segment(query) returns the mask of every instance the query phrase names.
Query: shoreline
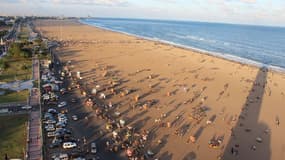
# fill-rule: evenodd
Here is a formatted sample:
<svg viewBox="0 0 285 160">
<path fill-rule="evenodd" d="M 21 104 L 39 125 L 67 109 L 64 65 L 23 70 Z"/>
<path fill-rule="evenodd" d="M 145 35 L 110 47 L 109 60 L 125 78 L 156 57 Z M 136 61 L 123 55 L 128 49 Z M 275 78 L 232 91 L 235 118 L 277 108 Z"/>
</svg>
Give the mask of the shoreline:
<svg viewBox="0 0 285 160">
<path fill-rule="evenodd" d="M 229 54 L 230 53 L 221 53 L 208 51 L 201 49 L 184 45 L 179 44 L 168 41 L 162 40 L 160 39 L 150 38 L 138 35 L 125 32 L 111 29 L 89 24 L 84 22 L 80 19 L 81 20 L 74 20 L 77 22 L 83 25 L 85 25 L 108 31 L 116 33 L 122 34 L 133 37 L 162 44 L 165 45 L 174 47 L 187 50 L 196 53 L 214 57 L 217 58 L 235 63 L 242 65 L 246 65 L 250 67 L 258 68 L 259 69 L 264 67 L 271 71 L 271 72 L 280 74 L 285 75 L 285 68 L 283 68 L 279 66 L 264 64 L 260 62 Z"/>
</svg>

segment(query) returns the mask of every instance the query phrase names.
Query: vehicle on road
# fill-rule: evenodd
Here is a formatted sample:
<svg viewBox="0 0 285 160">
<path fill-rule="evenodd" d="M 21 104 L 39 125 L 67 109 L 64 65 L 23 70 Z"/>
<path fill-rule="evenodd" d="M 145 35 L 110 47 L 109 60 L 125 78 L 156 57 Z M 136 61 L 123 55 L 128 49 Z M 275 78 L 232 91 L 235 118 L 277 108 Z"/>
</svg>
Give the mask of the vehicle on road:
<svg viewBox="0 0 285 160">
<path fill-rule="evenodd" d="M 60 92 L 62 95 L 66 93 L 66 89 L 65 88 L 61 88 L 63 89 L 60 89 Z"/>
<path fill-rule="evenodd" d="M 53 115 L 52 114 L 47 112 L 47 113 L 44 114 L 44 119 L 53 119 Z"/>
<path fill-rule="evenodd" d="M 60 122 L 56 123 L 56 125 L 57 128 L 62 128 L 66 127 L 66 124 L 63 122 Z"/>
<path fill-rule="evenodd" d="M 67 105 L 67 102 L 65 101 L 61 102 L 58 104 L 59 109 L 60 108 L 63 107 Z"/>
<path fill-rule="evenodd" d="M 55 136 L 55 132 L 49 132 L 47 133 L 47 137 L 51 138 L 49 137 L 54 137 Z"/>
<path fill-rule="evenodd" d="M 46 131 L 54 131 L 55 129 L 54 125 L 53 124 L 49 124 L 45 126 Z"/>
<path fill-rule="evenodd" d="M 61 154 L 56 153 L 58 154 L 54 154 L 51 158 L 54 160 L 69 160 L 68 154 L 64 153 L 59 153 Z"/>
<path fill-rule="evenodd" d="M 71 103 L 77 103 L 77 99 L 73 98 L 71 99 Z"/>
<path fill-rule="evenodd" d="M 59 138 L 57 138 L 55 137 L 52 141 L 52 143 L 62 143 L 63 140 Z"/>
<path fill-rule="evenodd" d="M 26 105 L 24 106 L 22 106 L 21 109 L 23 109 L 27 110 L 32 109 L 32 106 Z"/>
<path fill-rule="evenodd" d="M 50 119 L 48 120 L 43 122 L 43 123 L 48 124 L 55 124 L 57 122 L 54 120 Z"/>
<path fill-rule="evenodd" d="M 72 118 L 72 120 L 77 121 L 78 119 L 77 115 L 73 115 Z"/>
<path fill-rule="evenodd" d="M 55 114 L 57 114 L 58 113 L 56 109 L 50 108 L 49 110 L 48 108 L 48 113 Z"/>
<path fill-rule="evenodd" d="M 46 128 L 46 131 L 55 131 L 55 128 L 53 127 L 50 127 Z"/>
<path fill-rule="evenodd" d="M 58 148 L 60 146 L 60 142 L 55 142 L 57 143 L 51 143 L 49 146 L 49 148 L 53 149 L 54 148 Z"/>
<path fill-rule="evenodd" d="M 95 142 L 92 142 L 91 145 L 91 151 L 90 149 L 91 153 L 96 154 L 97 152 L 97 147 Z"/>
<path fill-rule="evenodd" d="M 69 149 L 77 147 L 77 144 L 74 142 L 64 142 L 62 146 L 64 149 Z"/>
</svg>

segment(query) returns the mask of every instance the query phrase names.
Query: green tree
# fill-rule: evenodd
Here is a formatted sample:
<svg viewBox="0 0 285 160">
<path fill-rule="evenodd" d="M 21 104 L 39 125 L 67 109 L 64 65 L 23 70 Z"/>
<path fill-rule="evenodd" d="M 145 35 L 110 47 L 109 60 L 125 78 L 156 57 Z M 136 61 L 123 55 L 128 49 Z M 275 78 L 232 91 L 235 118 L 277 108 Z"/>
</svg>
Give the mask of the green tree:
<svg viewBox="0 0 285 160">
<path fill-rule="evenodd" d="M 13 57 L 20 57 L 21 55 L 21 47 L 22 47 L 20 43 L 12 43 L 9 49 L 9 55 Z"/>
<path fill-rule="evenodd" d="M 6 60 L 4 59 L 0 59 L 0 68 L 5 70 L 6 69 L 8 68 L 8 64 Z"/>
</svg>

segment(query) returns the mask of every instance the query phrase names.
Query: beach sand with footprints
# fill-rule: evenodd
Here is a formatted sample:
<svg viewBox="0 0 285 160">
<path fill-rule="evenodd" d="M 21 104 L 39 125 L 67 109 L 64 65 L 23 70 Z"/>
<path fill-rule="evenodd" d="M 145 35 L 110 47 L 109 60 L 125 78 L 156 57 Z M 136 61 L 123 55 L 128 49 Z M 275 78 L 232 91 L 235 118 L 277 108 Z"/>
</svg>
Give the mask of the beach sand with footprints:
<svg viewBox="0 0 285 160">
<path fill-rule="evenodd" d="M 80 81 L 89 93 L 97 86 L 97 100 L 102 92 L 107 98 L 99 100 L 103 103 L 109 104 L 113 112 L 120 113 L 120 117 L 126 121 L 126 125 L 130 125 L 142 131 L 147 129 L 150 133 L 147 145 L 160 159 L 165 160 L 171 159 L 178 160 L 199 159 L 203 160 L 212 159 L 241 159 L 278 160 L 285 159 L 285 141 L 283 137 L 285 132 L 285 74 L 269 71 L 264 68 L 259 68 L 230 61 L 170 45 L 160 43 L 101 29 L 78 23 L 74 20 L 40 20 L 35 22 L 38 29 L 42 31 L 43 35 L 50 39 L 61 41 L 61 47 L 56 48 L 56 53 L 64 64 L 70 61 L 70 68 L 74 75 L 79 71 L 82 77 Z"/>
</svg>

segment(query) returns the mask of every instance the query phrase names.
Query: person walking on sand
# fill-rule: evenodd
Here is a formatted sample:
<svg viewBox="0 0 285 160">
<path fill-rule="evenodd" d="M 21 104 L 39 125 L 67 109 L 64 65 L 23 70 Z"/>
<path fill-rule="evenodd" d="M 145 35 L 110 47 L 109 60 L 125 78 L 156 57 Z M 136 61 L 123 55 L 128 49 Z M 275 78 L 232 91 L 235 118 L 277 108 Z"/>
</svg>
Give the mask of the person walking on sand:
<svg viewBox="0 0 285 160">
<path fill-rule="evenodd" d="M 276 125 L 279 126 L 280 125 L 280 121 L 278 116 L 276 116 L 275 121 Z"/>
</svg>

